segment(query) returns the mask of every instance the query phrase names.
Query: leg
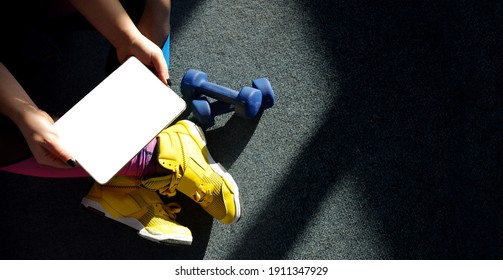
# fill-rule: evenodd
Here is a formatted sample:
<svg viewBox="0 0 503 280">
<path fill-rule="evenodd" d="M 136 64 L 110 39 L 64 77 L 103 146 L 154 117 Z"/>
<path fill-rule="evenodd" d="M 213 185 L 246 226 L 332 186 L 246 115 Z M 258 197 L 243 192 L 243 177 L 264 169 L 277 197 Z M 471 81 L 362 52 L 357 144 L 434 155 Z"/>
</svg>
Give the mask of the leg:
<svg viewBox="0 0 503 280">
<path fill-rule="evenodd" d="M 147 189 L 138 187 L 138 179 L 131 177 L 115 177 L 105 185 L 95 183 L 88 194 L 82 200 L 82 204 L 87 208 L 102 215 L 135 229 L 141 237 L 163 244 L 191 245 L 192 241 L 192 237 L 190 229 L 176 222 L 176 214 L 180 212 L 181 207 L 177 202 L 164 203 L 158 194 Z"/>
<path fill-rule="evenodd" d="M 162 131 L 158 137 L 159 150 L 156 154 L 156 159 L 161 169 L 169 173 L 164 176 L 154 177 L 147 179 L 143 178 L 139 181 L 141 186 L 158 192 L 169 197 L 173 196 L 179 191 L 191 198 L 213 217 L 226 224 L 231 224 L 239 220 L 241 213 L 241 206 L 239 192 L 237 184 L 229 173 L 219 164 L 215 162 L 208 150 L 203 130 L 190 121 L 182 120 Z"/>
</svg>

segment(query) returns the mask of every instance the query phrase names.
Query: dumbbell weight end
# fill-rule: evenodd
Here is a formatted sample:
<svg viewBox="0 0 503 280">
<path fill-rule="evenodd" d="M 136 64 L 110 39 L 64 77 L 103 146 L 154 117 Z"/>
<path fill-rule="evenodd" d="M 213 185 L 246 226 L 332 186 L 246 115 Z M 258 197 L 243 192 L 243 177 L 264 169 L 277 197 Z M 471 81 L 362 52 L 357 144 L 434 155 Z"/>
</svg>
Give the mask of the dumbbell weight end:
<svg viewBox="0 0 503 280">
<path fill-rule="evenodd" d="M 207 128 L 213 126 L 215 122 L 215 116 L 220 115 L 231 112 L 235 110 L 235 106 L 230 104 L 225 103 L 220 101 L 217 101 L 210 103 L 206 97 L 201 97 L 192 101 L 192 109 L 194 117 L 196 118 L 198 122 L 203 128 Z"/>
<path fill-rule="evenodd" d="M 267 78 L 261 78 L 254 80 L 252 83 L 252 87 L 257 89 L 261 91 L 262 93 L 262 100 L 261 109 L 265 110 L 271 107 L 275 104 L 275 95 L 270 82 Z"/>
</svg>

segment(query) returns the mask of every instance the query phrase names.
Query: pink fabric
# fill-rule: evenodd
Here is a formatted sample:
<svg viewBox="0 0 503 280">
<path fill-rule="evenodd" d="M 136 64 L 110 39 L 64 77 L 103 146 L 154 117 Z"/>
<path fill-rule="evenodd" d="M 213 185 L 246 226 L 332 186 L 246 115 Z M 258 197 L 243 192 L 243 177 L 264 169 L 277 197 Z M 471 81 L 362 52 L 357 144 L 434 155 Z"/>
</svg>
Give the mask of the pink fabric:
<svg viewBox="0 0 503 280">
<path fill-rule="evenodd" d="M 90 176 L 85 170 L 80 167 L 72 168 L 57 168 L 39 164 L 33 157 L 26 160 L 4 167 L 0 167 L 0 170 L 8 172 L 17 174 L 37 177 L 50 178 L 67 178 L 88 177 Z"/>
<path fill-rule="evenodd" d="M 46 178 L 71 178 L 87 177 L 91 176 L 81 167 L 71 168 L 57 168 L 38 164 L 34 157 L 5 167 L 0 167 L 0 170 L 8 172 L 22 175 Z M 151 161 L 154 151 L 158 139 L 154 139 L 143 149 L 127 164 L 116 174 L 119 176 L 136 176 L 140 177 L 144 175 L 148 175 L 155 171 L 155 161 Z"/>
</svg>

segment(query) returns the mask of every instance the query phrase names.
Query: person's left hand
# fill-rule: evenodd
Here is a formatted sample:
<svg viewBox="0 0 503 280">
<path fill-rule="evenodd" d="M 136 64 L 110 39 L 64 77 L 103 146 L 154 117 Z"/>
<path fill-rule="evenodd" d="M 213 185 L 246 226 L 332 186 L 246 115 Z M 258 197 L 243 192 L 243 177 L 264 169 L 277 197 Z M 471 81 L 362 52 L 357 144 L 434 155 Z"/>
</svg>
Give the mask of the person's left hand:
<svg viewBox="0 0 503 280">
<path fill-rule="evenodd" d="M 131 45 L 121 48 L 117 48 L 117 55 L 120 63 L 122 63 L 131 56 L 134 56 L 144 64 L 149 67 L 153 68 L 163 83 L 167 84 L 167 80 L 169 79 L 169 74 L 167 64 L 162 52 L 161 48 L 154 43 L 142 34 L 138 33 Z"/>
</svg>

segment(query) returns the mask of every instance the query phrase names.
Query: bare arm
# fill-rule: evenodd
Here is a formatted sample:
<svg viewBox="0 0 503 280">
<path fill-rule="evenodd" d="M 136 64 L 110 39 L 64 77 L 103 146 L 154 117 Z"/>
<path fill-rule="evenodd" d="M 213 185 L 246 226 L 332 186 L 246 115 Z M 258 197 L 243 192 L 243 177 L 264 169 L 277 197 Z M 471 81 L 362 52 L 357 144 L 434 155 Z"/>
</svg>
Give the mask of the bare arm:
<svg viewBox="0 0 503 280">
<path fill-rule="evenodd" d="M 117 54 L 120 62 L 124 62 L 128 57 L 133 56 L 137 57 L 142 63 L 155 69 L 160 79 L 165 83 L 169 76 L 167 65 L 162 53 L 161 48 L 140 32 L 118 0 L 69 0 L 79 12 L 83 14 L 87 19 L 117 50 Z"/>
<path fill-rule="evenodd" d="M 10 118 L 18 127 L 26 140 L 29 147 L 38 163 L 55 167 L 65 168 L 69 166 L 65 163 L 72 158 L 70 154 L 61 147 L 58 141 L 57 133 L 53 125 L 54 121 L 47 113 L 39 109 L 3 63 L 0 63 L 0 112 Z"/>
</svg>

